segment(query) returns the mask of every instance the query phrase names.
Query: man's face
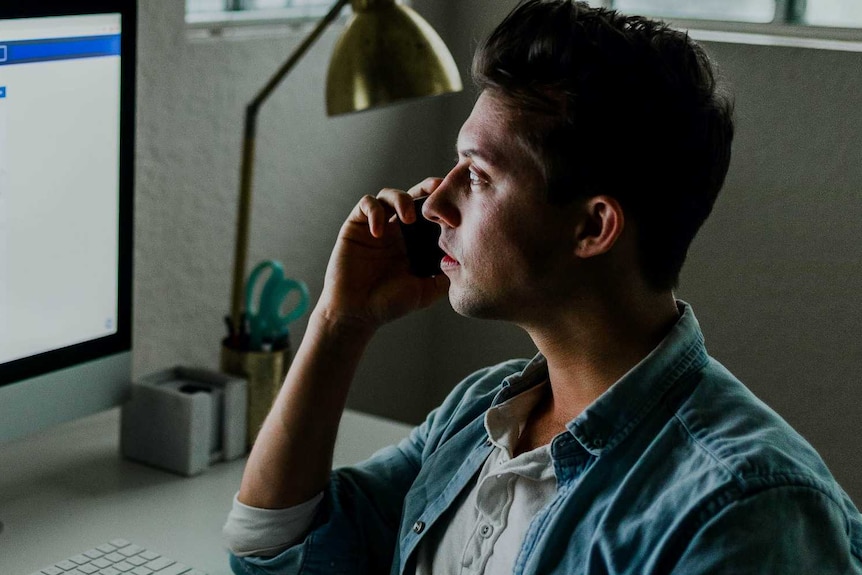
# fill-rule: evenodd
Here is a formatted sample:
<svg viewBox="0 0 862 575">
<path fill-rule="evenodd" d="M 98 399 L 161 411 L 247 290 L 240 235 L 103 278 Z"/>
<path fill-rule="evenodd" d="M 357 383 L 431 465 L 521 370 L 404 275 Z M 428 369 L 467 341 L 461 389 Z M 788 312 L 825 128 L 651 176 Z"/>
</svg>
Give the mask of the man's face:
<svg viewBox="0 0 862 575">
<path fill-rule="evenodd" d="M 424 214 L 442 227 L 441 246 L 447 254 L 442 266 L 451 283 L 449 297 L 454 309 L 463 315 L 507 320 L 521 323 L 533 321 L 570 297 L 573 278 L 576 206 L 559 207 L 548 204 L 545 180 L 537 162 L 517 137 L 519 129 L 529 118 L 505 105 L 500 99 L 485 91 L 480 97 L 457 137 L 458 162 L 425 204 Z"/>
</svg>

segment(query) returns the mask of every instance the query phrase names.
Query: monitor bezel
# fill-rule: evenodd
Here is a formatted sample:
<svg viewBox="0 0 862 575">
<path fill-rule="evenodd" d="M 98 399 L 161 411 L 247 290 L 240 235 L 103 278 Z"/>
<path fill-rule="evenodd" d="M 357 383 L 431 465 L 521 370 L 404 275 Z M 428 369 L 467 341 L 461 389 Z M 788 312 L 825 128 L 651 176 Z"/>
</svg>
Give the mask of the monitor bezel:
<svg viewBox="0 0 862 575">
<path fill-rule="evenodd" d="M 118 257 L 118 303 L 117 332 L 111 335 L 0 364 L 0 390 L 5 386 L 109 356 L 132 351 L 132 289 L 135 113 L 137 10 L 136 0 L 81 0 L 71 3 L 66 0 L 8 0 L 0 4 L 0 19 L 9 19 L 93 14 L 121 14 L 121 41 L 120 146 Z"/>
</svg>

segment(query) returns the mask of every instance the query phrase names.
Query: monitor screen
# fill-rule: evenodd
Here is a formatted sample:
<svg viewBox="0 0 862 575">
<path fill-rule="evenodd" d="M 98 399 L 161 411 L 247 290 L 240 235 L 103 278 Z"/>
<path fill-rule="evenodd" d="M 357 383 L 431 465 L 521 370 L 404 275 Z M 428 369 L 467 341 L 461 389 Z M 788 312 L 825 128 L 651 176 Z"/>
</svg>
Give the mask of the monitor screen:
<svg viewBox="0 0 862 575">
<path fill-rule="evenodd" d="M 131 347 L 131 276 L 134 42 L 134 2 L 122 0 L 67 3 L 35 0 L 0 7 L 0 440 L 22 435 L 39 428 L 118 404 L 129 382 L 129 355 Z M 14 424 L 14 404 L 28 416 Z"/>
</svg>

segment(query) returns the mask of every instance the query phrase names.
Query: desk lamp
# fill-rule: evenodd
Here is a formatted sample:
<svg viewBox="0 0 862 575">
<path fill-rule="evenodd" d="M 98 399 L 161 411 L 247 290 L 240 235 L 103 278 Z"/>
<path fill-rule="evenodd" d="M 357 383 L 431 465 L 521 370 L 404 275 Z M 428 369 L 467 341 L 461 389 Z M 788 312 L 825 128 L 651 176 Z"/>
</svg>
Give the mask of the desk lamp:
<svg viewBox="0 0 862 575">
<path fill-rule="evenodd" d="M 338 16 L 346 4 L 350 1 L 353 13 L 335 46 L 329 65 L 326 90 L 327 114 L 331 116 L 368 109 L 412 98 L 437 95 L 460 91 L 462 84 L 455 62 L 444 43 L 430 25 L 413 10 L 401 4 L 400 0 L 337 0 L 329 11 L 246 107 L 241 167 L 238 214 L 230 313 L 231 333 L 222 347 L 222 370 L 249 378 L 249 430 L 259 416 L 254 413 L 256 379 L 263 377 L 273 380 L 276 393 L 290 360 L 277 353 L 268 354 L 242 350 L 235 336 L 241 331 L 243 322 L 243 291 L 248 246 L 257 118 L 261 106 L 322 33 Z M 272 398 L 267 391 L 265 403 L 267 412 Z M 271 362 L 265 355 L 276 355 L 277 365 Z"/>
</svg>

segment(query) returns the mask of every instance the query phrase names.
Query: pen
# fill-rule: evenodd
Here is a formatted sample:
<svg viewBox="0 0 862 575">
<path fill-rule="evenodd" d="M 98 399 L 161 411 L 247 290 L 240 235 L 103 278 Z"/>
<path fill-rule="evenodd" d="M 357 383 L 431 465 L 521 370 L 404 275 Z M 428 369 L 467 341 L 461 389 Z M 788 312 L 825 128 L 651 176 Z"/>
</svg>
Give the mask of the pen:
<svg viewBox="0 0 862 575">
<path fill-rule="evenodd" d="M 238 337 L 238 343 L 239 349 L 246 351 L 250 351 L 250 341 L 251 323 L 247 313 L 243 312 L 241 315 L 241 324 Z"/>
<path fill-rule="evenodd" d="M 236 348 L 238 343 L 237 338 L 236 332 L 234 328 L 233 323 L 230 316 L 227 315 L 223 318 L 226 325 L 228 334 L 227 337 L 228 347 Z"/>
</svg>

